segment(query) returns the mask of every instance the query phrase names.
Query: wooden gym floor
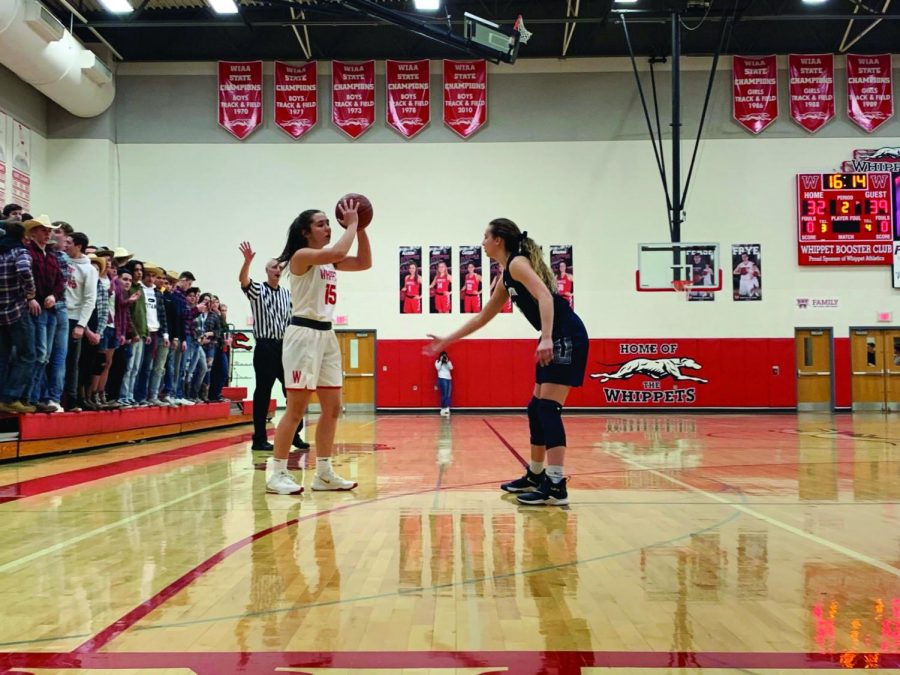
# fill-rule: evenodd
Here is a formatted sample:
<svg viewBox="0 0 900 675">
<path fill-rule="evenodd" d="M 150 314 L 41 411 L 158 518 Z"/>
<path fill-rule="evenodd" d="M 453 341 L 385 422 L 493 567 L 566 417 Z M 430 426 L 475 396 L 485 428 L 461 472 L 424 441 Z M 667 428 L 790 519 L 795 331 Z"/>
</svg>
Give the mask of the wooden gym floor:
<svg viewBox="0 0 900 675">
<path fill-rule="evenodd" d="M 301 499 L 264 494 L 263 454 L 249 451 L 246 427 L 0 466 L 0 673 L 204 673 L 348 673 L 381 674 L 783 672 L 900 667 L 900 425 L 898 415 L 673 415 L 574 415 L 567 418 L 571 507 L 519 507 L 497 484 L 520 475 L 528 448 L 527 423 L 523 415 L 347 416 L 339 427 L 338 471 L 361 482 L 353 493 L 307 493 Z M 305 455 L 292 455 L 293 464 L 305 465 Z"/>
</svg>

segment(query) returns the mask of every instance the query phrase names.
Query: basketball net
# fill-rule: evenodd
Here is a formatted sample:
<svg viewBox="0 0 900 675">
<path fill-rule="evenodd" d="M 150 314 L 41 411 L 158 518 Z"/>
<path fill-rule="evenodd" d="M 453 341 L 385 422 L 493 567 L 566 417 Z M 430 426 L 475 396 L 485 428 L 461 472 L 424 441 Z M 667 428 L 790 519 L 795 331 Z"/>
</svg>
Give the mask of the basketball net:
<svg viewBox="0 0 900 675">
<path fill-rule="evenodd" d="M 673 280 L 672 282 L 673 290 L 678 293 L 684 293 L 683 297 L 686 301 L 688 299 L 693 286 L 692 281 L 690 280 Z"/>
<path fill-rule="evenodd" d="M 519 33 L 519 40 L 521 44 L 527 44 L 527 43 L 532 35 L 532 33 L 526 29 L 522 15 L 519 15 L 516 21 L 513 26 L 513 30 Z"/>
</svg>

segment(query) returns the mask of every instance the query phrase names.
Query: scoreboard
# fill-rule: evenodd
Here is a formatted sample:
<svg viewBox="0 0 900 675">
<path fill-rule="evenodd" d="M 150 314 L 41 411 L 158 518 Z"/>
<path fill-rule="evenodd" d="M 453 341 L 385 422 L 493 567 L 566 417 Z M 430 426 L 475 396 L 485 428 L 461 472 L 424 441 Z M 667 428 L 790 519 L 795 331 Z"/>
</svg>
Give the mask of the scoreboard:
<svg viewBox="0 0 900 675">
<path fill-rule="evenodd" d="M 859 173 L 797 174 L 798 211 L 798 261 L 800 265 L 891 265 L 893 249 L 894 207 L 891 174 L 887 172 Z"/>
</svg>

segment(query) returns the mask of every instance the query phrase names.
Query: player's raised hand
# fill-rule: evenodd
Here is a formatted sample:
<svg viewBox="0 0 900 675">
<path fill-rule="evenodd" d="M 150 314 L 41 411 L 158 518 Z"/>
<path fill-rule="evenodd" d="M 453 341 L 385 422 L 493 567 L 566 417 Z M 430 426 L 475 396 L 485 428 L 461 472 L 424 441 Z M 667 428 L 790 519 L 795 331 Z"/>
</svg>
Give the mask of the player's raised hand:
<svg viewBox="0 0 900 675">
<path fill-rule="evenodd" d="M 337 210 L 339 215 L 339 221 L 342 226 L 346 228 L 358 224 L 358 214 L 359 202 L 356 200 L 348 200 L 344 199 L 339 202 L 337 206 Z"/>
<path fill-rule="evenodd" d="M 244 258 L 245 262 L 249 263 L 253 260 L 256 254 L 252 249 L 251 243 L 245 241 L 239 245 L 239 249 L 242 254 Z"/>
<path fill-rule="evenodd" d="M 431 342 L 423 348 L 423 353 L 424 355 L 433 357 L 439 354 L 449 345 L 449 341 L 444 338 L 431 334 L 426 335 L 431 339 Z"/>
</svg>

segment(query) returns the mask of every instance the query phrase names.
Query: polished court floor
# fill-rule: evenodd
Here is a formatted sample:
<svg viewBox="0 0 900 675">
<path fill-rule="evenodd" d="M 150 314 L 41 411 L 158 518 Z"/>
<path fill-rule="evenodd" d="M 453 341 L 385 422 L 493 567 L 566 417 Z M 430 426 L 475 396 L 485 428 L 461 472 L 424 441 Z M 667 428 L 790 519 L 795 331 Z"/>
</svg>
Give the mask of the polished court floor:
<svg viewBox="0 0 900 675">
<path fill-rule="evenodd" d="M 306 493 L 300 498 L 264 494 L 264 453 L 251 453 L 244 427 L 0 466 L 0 673 L 238 673 L 383 674 L 789 672 L 900 667 L 900 418 L 896 415 L 629 415 L 568 416 L 570 507 L 521 507 L 497 485 L 519 475 L 528 452 L 527 422 L 522 415 L 347 416 L 340 425 L 337 470 L 361 483 L 354 493 Z M 308 457 L 298 453 L 291 461 L 302 472 Z"/>
</svg>

